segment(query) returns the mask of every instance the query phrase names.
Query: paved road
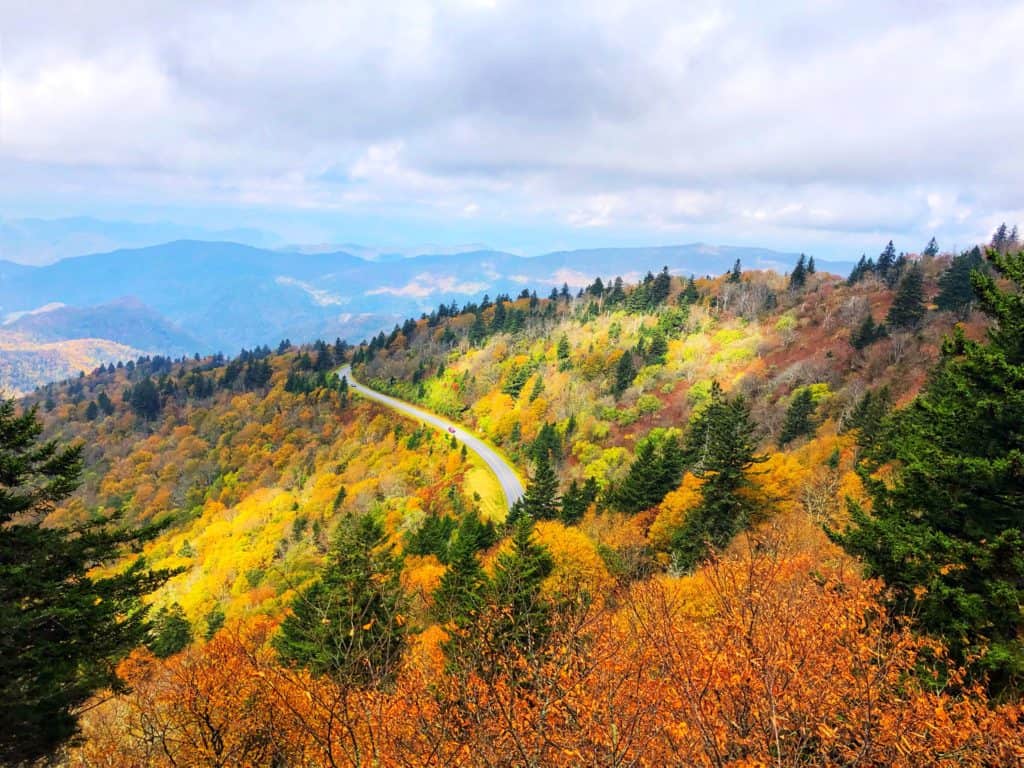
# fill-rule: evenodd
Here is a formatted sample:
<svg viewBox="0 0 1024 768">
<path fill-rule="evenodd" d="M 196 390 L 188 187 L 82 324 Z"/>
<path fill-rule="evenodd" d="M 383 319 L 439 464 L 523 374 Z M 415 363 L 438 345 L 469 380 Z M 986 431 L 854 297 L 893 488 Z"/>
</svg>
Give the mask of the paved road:
<svg viewBox="0 0 1024 768">
<path fill-rule="evenodd" d="M 523 485 L 509 463 L 493 448 L 461 426 L 442 417 L 421 409 L 406 402 L 371 389 L 356 381 L 352 375 L 351 366 L 345 365 L 337 371 L 338 377 L 346 377 L 350 391 L 385 405 L 399 412 L 425 423 L 454 436 L 456 440 L 478 455 L 497 477 L 509 507 L 524 494 Z"/>
</svg>

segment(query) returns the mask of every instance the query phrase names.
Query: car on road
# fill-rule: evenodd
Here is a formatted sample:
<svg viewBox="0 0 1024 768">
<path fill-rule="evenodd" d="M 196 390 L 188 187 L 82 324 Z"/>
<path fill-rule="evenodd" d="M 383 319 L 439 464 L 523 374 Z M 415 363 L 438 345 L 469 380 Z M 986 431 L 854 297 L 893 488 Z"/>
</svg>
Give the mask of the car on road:
<svg viewBox="0 0 1024 768">
<path fill-rule="evenodd" d="M 453 427 L 448 427 L 448 432 L 454 435 L 456 433 L 456 429 Z"/>
</svg>

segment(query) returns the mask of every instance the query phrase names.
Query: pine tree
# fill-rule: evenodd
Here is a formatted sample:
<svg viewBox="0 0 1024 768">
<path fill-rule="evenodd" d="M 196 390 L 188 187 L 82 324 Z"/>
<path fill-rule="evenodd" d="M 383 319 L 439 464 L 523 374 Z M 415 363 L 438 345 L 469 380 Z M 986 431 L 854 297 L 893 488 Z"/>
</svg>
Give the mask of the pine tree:
<svg viewBox="0 0 1024 768">
<path fill-rule="evenodd" d="M 329 556 L 329 562 L 320 579 L 300 593 L 292 605 L 292 612 L 284 621 L 274 643 L 282 660 L 304 666 L 314 673 L 328 675 L 341 685 L 361 687 L 379 684 L 391 679 L 404 647 L 403 597 L 399 579 L 401 566 L 388 544 L 384 531 L 371 514 L 345 516 L 339 525 Z"/>
<path fill-rule="evenodd" d="M 481 533 L 482 525 L 474 511 L 465 516 L 454 537 L 448 555 L 448 567 L 434 593 L 434 605 L 433 614 L 438 621 L 449 627 L 453 635 L 452 642 L 445 650 L 450 655 L 458 653 L 461 645 L 459 636 L 477 619 L 483 604 L 487 581 L 477 553 L 487 543 Z"/>
<path fill-rule="evenodd" d="M 664 333 L 660 329 L 656 329 L 651 336 L 649 343 L 647 347 L 645 356 L 647 364 L 664 364 L 668 350 L 668 343 Z"/>
<path fill-rule="evenodd" d="M 892 239 L 890 240 L 886 247 L 880 255 L 875 270 L 879 277 L 884 280 L 888 280 L 896 262 L 896 253 Z"/>
<path fill-rule="evenodd" d="M 924 297 L 923 275 L 920 265 L 915 263 L 908 271 L 900 283 L 885 322 L 889 327 L 901 329 L 914 329 L 918 327 L 925 316 L 926 308 Z"/>
<path fill-rule="evenodd" d="M 500 659 L 510 660 L 516 653 L 533 656 L 542 650 L 550 633 L 552 605 L 541 595 L 541 585 L 554 568 L 554 562 L 545 546 L 532 542 L 534 523 L 532 518 L 527 515 L 519 518 L 512 530 L 511 549 L 498 554 L 489 588 L 489 601 L 494 608 L 494 619 L 490 626 L 489 648 Z"/>
<path fill-rule="evenodd" d="M 877 325 L 869 312 L 862 322 L 852 333 L 850 337 L 850 343 L 857 351 L 862 350 L 879 339 L 885 337 L 885 329 L 884 325 Z"/>
<path fill-rule="evenodd" d="M 968 315 L 974 302 L 974 293 L 971 281 L 972 271 L 983 269 L 984 263 L 980 249 L 976 247 L 954 257 L 949 266 L 939 277 L 939 293 L 935 300 L 936 306 L 941 310 L 954 312 L 962 318 Z"/>
<path fill-rule="evenodd" d="M 651 305 L 656 306 L 665 302 L 668 298 L 671 288 L 671 279 L 667 265 L 658 274 L 653 281 L 649 292 Z"/>
<path fill-rule="evenodd" d="M 615 374 L 615 379 L 612 392 L 616 397 L 620 396 L 632 383 L 636 375 L 636 370 L 633 363 L 632 355 L 629 351 L 625 351 L 617 364 Z"/>
<path fill-rule="evenodd" d="M 986 344 L 968 340 L 960 330 L 944 343 L 942 355 L 919 396 L 906 408 L 893 412 L 885 421 L 880 438 L 864 448 L 860 474 L 871 497 L 870 509 L 851 504 L 851 528 L 830 535 L 849 551 L 863 559 L 869 574 L 883 579 L 891 591 L 893 609 L 914 616 L 922 630 L 943 637 L 959 662 L 969 661 L 978 675 L 987 675 L 994 693 L 1019 691 L 1024 679 L 1024 474 L 1021 470 L 1024 439 L 1024 254 L 991 256 L 991 265 L 999 277 L 975 273 L 972 279 L 980 309 L 993 320 Z M 890 468 L 884 481 L 874 475 L 880 467 Z M 1001 289 L 1002 280 L 1012 284 L 1012 290 Z"/>
<path fill-rule="evenodd" d="M 795 266 L 789 277 L 789 286 L 790 290 L 798 290 L 804 287 L 808 273 L 808 269 L 806 265 L 806 258 L 805 254 L 801 253 Z"/>
<path fill-rule="evenodd" d="M 807 265 L 807 274 L 812 275 L 816 273 L 816 266 L 814 256 L 810 256 Z"/>
<path fill-rule="evenodd" d="M 566 335 L 562 334 L 558 342 L 556 352 L 557 358 L 559 362 L 559 371 L 565 371 L 571 369 L 571 363 L 570 359 L 571 351 L 570 345 Z"/>
<path fill-rule="evenodd" d="M 933 236 L 929 241 L 922 253 L 923 256 L 930 258 L 936 257 L 939 253 L 939 247 L 936 238 Z"/>
<path fill-rule="evenodd" d="M 131 390 L 129 404 L 140 418 L 149 421 L 155 420 L 159 415 L 162 408 L 162 401 L 157 388 L 151 378 L 147 376 L 135 385 Z"/>
<path fill-rule="evenodd" d="M 164 658 L 184 650 L 192 641 L 192 629 L 181 606 L 177 602 L 168 606 L 164 606 L 156 613 L 146 645 L 158 657 Z"/>
<path fill-rule="evenodd" d="M 736 259 L 732 269 L 729 274 L 728 278 L 728 282 L 732 283 L 736 283 L 740 282 L 742 272 L 740 259 Z"/>
<path fill-rule="evenodd" d="M 91 421 L 95 421 L 97 418 L 99 413 L 99 409 L 95 401 L 90 401 L 86 409 L 85 416 L 86 420 Z"/>
<path fill-rule="evenodd" d="M 749 485 L 748 472 L 754 464 L 765 461 L 767 457 L 756 454 L 755 424 L 751 418 L 749 406 L 742 396 L 727 398 L 716 382 L 713 386 L 709 404 L 691 420 L 684 453 L 695 475 L 702 480 L 700 504 L 687 517 L 685 522 L 673 536 L 672 547 L 676 567 L 687 569 L 695 568 L 706 555 L 709 547 L 721 549 L 746 525 L 753 510 L 751 502 L 740 492 Z"/>
<path fill-rule="evenodd" d="M 688 279 L 684 289 L 680 296 L 681 303 L 689 305 L 696 303 L 699 299 L 699 292 L 696 285 L 693 274 Z"/>
<path fill-rule="evenodd" d="M 70 495 L 79 483 L 82 470 L 82 446 L 62 447 L 55 441 L 39 442 L 42 427 L 34 409 L 18 414 L 13 400 L 0 401 L 0 724 L 0 763 L 16 765 L 42 759 L 75 733 L 78 709 L 98 689 L 118 685 L 114 670 L 119 659 L 139 645 L 147 633 L 146 610 L 140 598 L 160 586 L 173 572 L 149 570 L 141 560 L 108 576 L 93 576 L 98 565 L 112 562 L 157 534 L 155 527 L 132 531 L 112 527 L 110 518 L 97 515 L 69 529 L 42 524 L 54 506 Z"/>
<path fill-rule="evenodd" d="M 797 438 L 811 433 L 814 428 L 813 414 L 815 409 L 815 405 L 810 387 L 803 387 L 795 393 L 786 412 L 779 440 L 779 446 L 785 446 Z"/>
<path fill-rule="evenodd" d="M 558 480 L 549 460 L 548 451 L 538 451 L 535 460 L 534 475 L 532 480 L 528 483 L 523 496 L 519 501 L 516 516 L 527 516 L 536 520 L 544 520 L 557 519 L 559 512 Z"/>
</svg>

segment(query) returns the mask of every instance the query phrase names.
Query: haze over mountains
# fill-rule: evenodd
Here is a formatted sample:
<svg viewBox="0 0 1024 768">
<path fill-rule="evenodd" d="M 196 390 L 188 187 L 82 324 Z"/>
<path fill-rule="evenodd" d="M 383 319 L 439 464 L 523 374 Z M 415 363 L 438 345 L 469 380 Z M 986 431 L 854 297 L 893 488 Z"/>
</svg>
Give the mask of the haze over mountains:
<svg viewBox="0 0 1024 768">
<path fill-rule="evenodd" d="M 666 265 L 675 274 L 718 274 L 727 271 L 738 258 L 746 269 L 769 268 L 786 271 L 797 255 L 758 248 L 695 244 L 647 248 L 612 248 L 555 252 L 529 258 L 490 249 L 410 256 L 362 247 L 358 252 L 290 252 L 257 248 L 236 243 L 182 240 L 139 249 L 125 249 L 70 258 L 39 267 L 0 261 L 0 312 L 7 320 L 1 331 L 44 342 L 88 338 L 102 339 L 147 352 L 178 355 L 193 352 L 234 352 L 243 347 L 275 344 L 284 337 L 297 341 L 341 337 L 354 342 L 444 303 L 460 303 L 499 293 L 517 294 L 525 288 L 545 293 L 566 283 L 573 292 L 598 276 L 607 280 L 619 275 L 632 282 Z M 820 269 L 846 273 L 852 264 L 842 262 L 819 262 Z"/>
</svg>

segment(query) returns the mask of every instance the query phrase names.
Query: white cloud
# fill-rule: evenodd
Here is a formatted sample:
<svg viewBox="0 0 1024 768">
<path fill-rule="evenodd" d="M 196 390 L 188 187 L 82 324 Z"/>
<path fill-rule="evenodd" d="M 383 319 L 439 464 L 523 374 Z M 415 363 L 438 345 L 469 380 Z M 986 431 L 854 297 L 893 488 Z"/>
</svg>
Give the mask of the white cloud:
<svg viewBox="0 0 1024 768">
<path fill-rule="evenodd" d="M 462 281 L 451 275 L 435 275 L 428 273 L 422 273 L 417 275 L 404 285 L 399 287 L 385 286 L 366 291 L 366 295 L 389 295 L 414 298 L 425 298 L 435 294 L 477 294 L 488 288 L 489 284 L 484 282 Z"/>
</svg>

